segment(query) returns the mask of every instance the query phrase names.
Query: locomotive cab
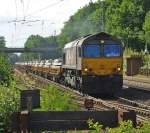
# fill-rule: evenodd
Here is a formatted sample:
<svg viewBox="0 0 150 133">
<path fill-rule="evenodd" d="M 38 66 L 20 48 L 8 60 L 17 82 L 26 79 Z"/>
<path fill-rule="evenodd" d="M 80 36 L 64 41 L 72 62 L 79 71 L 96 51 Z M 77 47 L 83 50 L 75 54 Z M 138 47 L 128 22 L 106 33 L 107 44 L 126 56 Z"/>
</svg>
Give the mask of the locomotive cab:
<svg viewBox="0 0 150 133">
<path fill-rule="evenodd" d="M 112 95 L 119 91 L 122 87 L 122 80 L 123 82 L 122 75 L 122 71 L 123 73 L 122 66 L 123 61 L 122 56 L 122 44 L 117 40 L 113 40 L 115 39 L 105 36 L 100 36 L 98 39 L 94 38 L 96 39 L 86 40 L 85 42 L 82 46 L 82 80 L 84 88 L 86 88 L 87 93 L 91 93 L 91 89 L 94 88 L 92 92 L 95 95 L 99 94 L 99 92 L 102 92 L 102 94 L 111 95 Z"/>
</svg>

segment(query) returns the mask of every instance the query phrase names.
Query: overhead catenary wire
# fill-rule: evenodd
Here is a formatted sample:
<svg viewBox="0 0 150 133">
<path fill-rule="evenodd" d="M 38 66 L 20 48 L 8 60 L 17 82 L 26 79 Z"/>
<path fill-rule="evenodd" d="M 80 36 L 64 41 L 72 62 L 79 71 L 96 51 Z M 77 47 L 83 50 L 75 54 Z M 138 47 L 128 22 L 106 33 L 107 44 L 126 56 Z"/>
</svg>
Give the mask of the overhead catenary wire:
<svg viewBox="0 0 150 133">
<path fill-rule="evenodd" d="M 24 17 L 29 17 L 33 15 L 43 11 L 54 6 L 55 6 L 64 1 L 65 0 L 59 0 L 58 2 L 51 4 L 47 5 L 47 6 L 32 12 L 29 14 Z"/>
<path fill-rule="evenodd" d="M 0 24 L 11 24 L 11 23 L 15 26 L 16 26 L 17 29 L 17 25 L 22 24 L 20 25 L 30 26 L 30 27 L 34 26 L 34 23 L 42 23 L 40 24 L 44 26 L 46 22 L 46 21 L 50 24 L 55 24 L 57 23 L 53 22 L 49 19 L 41 19 L 29 20 L 25 19 L 27 20 L 21 19 L 16 19 L 18 20 L 15 19 L 11 20 L 0 21 Z"/>
<path fill-rule="evenodd" d="M 50 22 L 50 20 L 48 19 L 24 19 L 26 20 L 22 19 L 16 19 L 18 20 L 14 19 L 12 20 L 10 20 L 0 21 L 0 24 L 15 23 L 19 23 L 24 24 L 32 23 L 45 21 L 43 22 L 48 21 L 52 24 L 55 24 L 55 22 Z M 88 19 L 85 21 L 82 22 L 99 22 L 99 20 L 97 19 Z"/>
<path fill-rule="evenodd" d="M 26 10 L 25 9 L 25 4 L 24 0 L 20 0 L 20 1 L 22 5 L 23 10 L 22 8 L 23 12 L 23 19 L 20 18 L 19 20 L 18 15 L 18 9 L 17 0 L 13 0 L 15 1 L 16 14 L 16 18 L 15 19 L 1 22 L 0 23 L 5 23 L 3 24 L 8 23 L 16 23 L 13 25 L 17 25 L 17 23 L 26 24 L 27 23 L 41 21 L 41 22 L 44 21 L 48 21 L 50 20 L 45 20 L 41 19 L 43 20 L 35 19 L 36 20 L 31 19 L 27 19 L 27 17 L 31 17 L 32 14 L 35 14 L 43 11 L 51 7 L 55 6 L 65 0 L 60 0 L 55 3 L 47 5 L 47 6 L 37 10 L 27 15 L 26 16 L 25 10 L 26 12 L 28 10 L 30 3 L 31 0 L 28 0 L 26 8 Z"/>
<path fill-rule="evenodd" d="M 24 0 L 20 0 L 21 3 L 23 8 L 23 19 L 18 19 L 18 16 L 19 15 L 15 15 L 17 16 L 17 18 L 16 18 L 13 20 L 8 21 L 5 23 L 19 23 L 24 24 L 32 22 L 43 21 L 47 21 L 42 19 L 42 20 L 37 19 L 33 20 L 26 19 L 28 18 L 26 17 L 31 17 L 31 15 L 41 12 L 45 10 L 58 4 L 62 2 L 63 1 L 65 0 L 59 0 L 58 2 L 51 4 L 47 5 L 47 6 L 37 10 L 27 15 L 25 15 L 25 9 Z M 30 0 L 28 0 L 26 11 L 27 11 L 28 7 L 29 9 Z M 16 12 L 16 14 L 17 14 L 17 1 L 15 0 Z"/>
</svg>

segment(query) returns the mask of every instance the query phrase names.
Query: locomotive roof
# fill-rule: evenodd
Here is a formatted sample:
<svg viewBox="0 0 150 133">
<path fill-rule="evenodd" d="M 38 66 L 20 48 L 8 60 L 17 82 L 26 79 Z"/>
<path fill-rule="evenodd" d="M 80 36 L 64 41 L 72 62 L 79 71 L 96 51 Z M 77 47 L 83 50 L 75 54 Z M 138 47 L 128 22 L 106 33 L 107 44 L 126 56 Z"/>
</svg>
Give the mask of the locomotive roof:
<svg viewBox="0 0 150 133">
<path fill-rule="evenodd" d="M 119 39 L 116 37 L 104 32 L 102 32 L 92 35 L 88 35 L 75 40 L 66 44 L 64 48 L 65 49 L 69 48 L 74 47 L 77 45 L 79 46 L 82 45 L 83 42 L 94 38 L 97 38 L 105 40 L 109 39 L 117 42 L 121 43 L 120 39 Z"/>
</svg>

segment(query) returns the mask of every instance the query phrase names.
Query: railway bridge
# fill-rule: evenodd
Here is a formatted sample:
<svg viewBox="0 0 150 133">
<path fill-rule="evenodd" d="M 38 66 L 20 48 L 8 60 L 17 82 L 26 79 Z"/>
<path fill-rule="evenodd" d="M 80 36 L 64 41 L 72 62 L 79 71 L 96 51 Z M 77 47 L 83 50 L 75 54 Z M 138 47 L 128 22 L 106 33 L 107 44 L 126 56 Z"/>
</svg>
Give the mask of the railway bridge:
<svg viewBox="0 0 150 133">
<path fill-rule="evenodd" d="M 36 53 L 34 52 L 38 53 L 45 52 L 49 52 L 55 50 L 61 50 L 59 48 L 55 47 L 51 47 L 49 48 L 0 48 L 0 52 L 9 53 L 21 53 L 32 52 Z"/>
</svg>

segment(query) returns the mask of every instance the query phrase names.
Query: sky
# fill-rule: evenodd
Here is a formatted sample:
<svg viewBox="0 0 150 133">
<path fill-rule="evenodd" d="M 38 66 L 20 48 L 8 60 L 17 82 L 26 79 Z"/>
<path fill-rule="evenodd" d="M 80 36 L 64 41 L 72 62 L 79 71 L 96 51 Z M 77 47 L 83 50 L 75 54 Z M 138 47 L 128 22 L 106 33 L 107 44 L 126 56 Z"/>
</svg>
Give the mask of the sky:
<svg viewBox="0 0 150 133">
<path fill-rule="evenodd" d="M 6 40 L 6 46 L 9 47 L 23 47 L 25 42 L 30 35 L 40 35 L 44 37 L 53 35 L 58 34 L 59 34 L 64 24 L 69 18 L 72 15 L 79 9 L 88 4 L 91 0 L 0 0 L 1 4 L 0 5 L 0 36 L 4 36 Z M 98 0 L 92 0 L 94 2 Z"/>
</svg>

